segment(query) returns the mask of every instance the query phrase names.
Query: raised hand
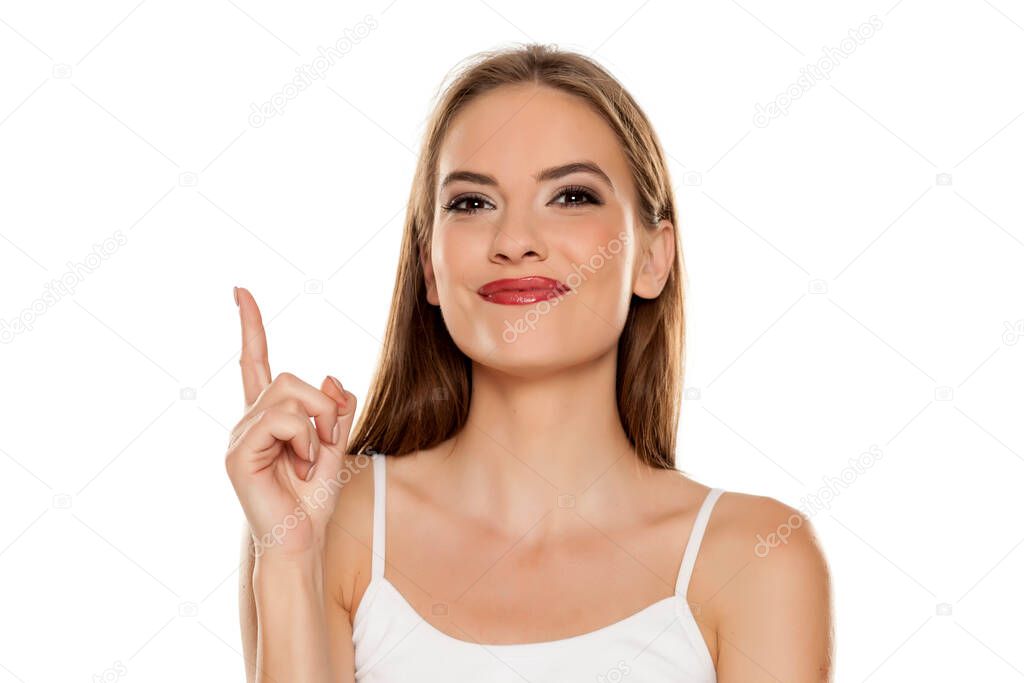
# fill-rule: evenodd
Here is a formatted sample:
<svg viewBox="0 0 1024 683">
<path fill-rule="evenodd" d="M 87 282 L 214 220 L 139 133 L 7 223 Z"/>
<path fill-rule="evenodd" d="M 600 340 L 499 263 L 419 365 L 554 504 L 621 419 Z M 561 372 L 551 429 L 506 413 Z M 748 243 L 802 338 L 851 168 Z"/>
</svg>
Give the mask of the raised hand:
<svg viewBox="0 0 1024 683">
<path fill-rule="evenodd" d="M 226 469 L 252 531 L 257 555 L 269 553 L 284 557 L 304 555 L 322 550 L 326 525 L 337 501 L 339 472 L 342 468 L 357 400 L 332 376 L 325 377 L 318 389 L 286 371 L 271 379 L 266 337 L 259 309 L 252 295 L 240 286 L 235 293 L 241 321 L 242 343 L 240 362 L 244 392 L 244 415 L 232 430 L 225 460 Z"/>
</svg>

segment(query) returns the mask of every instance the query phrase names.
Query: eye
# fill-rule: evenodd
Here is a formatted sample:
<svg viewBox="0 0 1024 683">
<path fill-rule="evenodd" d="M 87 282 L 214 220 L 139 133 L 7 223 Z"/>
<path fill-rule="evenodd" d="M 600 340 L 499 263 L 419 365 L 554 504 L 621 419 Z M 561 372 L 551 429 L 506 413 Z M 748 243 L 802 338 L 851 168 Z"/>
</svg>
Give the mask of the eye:
<svg viewBox="0 0 1024 683">
<path fill-rule="evenodd" d="M 555 199 L 564 197 L 565 201 L 560 202 L 553 200 L 551 203 L 559 204 L 570 207 L 581 206 L 588 204 L 601 205 L 602 201 L 591 191 L 587 188 L 579 186 L 568 186 L 559 190 Z"/>
<path fill-rule="evenodd" d="M 443 211 L 457 213 L 474 214 L 483 207 L 475 206 L 459 208 L 463 203 L 478 204 L 486 204 L 494 207 L 489 201 L 480 195 L 472 194 L 458 196 L 452 199 L 441 207 Z"/>
</svg>

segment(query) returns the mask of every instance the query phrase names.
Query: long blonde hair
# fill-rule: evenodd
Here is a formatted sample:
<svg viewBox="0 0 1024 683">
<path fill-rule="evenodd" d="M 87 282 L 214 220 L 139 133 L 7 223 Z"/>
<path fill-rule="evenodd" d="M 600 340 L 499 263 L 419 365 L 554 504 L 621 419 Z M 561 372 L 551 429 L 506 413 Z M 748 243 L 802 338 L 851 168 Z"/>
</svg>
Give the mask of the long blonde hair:
<svg viewBox="0 0 1024 683">
<path fill-rule="evenodd" d="M 467 419 L 471 393 L 471 362 L 450 337 L 439 308 L 427 302 L 421 254 L 429 254 L 432 232 L 440 146 L 454 116 L 475 98 L 504 85 L 536 83 L 584 98 L 620 138 L 632 174 L 641 222 L 650 228 L 665 218 L 677 227 L 671 183 L 664 153 L 648 119 L 630 95 L 612 75 L 587 56 L 545 45 L 531 44 L 476 54 L 457 68 L 448 86 L 444 88 L 428 121 L 408 203 L 399 263 L 381 356 L 360 418 L 349 441 L 348 454 L 375 451 L 397 456 L 432 447 L 458 433 Z M 656 299 L 634 297 L 618 344 L 616 390 L 621 425 L 642 462 L 657 468 L 675 468 L 675 447 L 685 361 L 684 268 L 677 228 L 675 255 L 664 289 Z"/>
</svg>

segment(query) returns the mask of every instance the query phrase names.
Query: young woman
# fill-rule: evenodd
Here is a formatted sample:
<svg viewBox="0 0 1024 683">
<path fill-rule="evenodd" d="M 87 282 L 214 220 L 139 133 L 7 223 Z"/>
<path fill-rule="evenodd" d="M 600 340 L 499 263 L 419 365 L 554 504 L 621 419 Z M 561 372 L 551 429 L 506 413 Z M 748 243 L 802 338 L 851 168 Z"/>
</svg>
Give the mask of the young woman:
<svg viewBox="0 0 1024 683">
<path fill-rule="evenodd" d="M 826 565 L 808 520 L 777 500 L 709 488 L 676 470 L 674 452 L 682 384 L 684 274 L 670 180 L 660 142 L 639 106 L 609 73 L 582 55 L 533 45 L 481 55 L 458 71 L 430 119 L 410 198 L 392 306 L 380 362 L 357 427 L 350 436 L 357 398 L 330 374 L 316 388 L 285 372 L 272 379 L 259 309 L 248 290 L 235 288 L 243 329 L 242 372 L 247 410 L 233 432 L 225 464 L 248 521 L 242 571 L 241 618 L 249 681 L 620 681 L 818 682 L 831 680 L 831 599 Z"/>
</svg>

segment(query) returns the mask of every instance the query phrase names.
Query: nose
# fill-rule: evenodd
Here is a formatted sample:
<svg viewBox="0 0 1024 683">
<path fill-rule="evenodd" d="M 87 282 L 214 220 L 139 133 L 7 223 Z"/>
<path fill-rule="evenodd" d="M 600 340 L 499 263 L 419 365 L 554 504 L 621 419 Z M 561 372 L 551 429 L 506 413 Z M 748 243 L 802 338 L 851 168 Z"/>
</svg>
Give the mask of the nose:
<svg viewBox="0 0 1024 683">
<path fill-rule="evenodd" d="M 490 258 L 493 262 L 502 264 L 515 263 L 529 260 L 542 261 L 547 258 L 547 249 L 537 231 L 530 228 L 528 220 L 523 217 L 508 217 L 512 220 L 501 221 L 497 226 L 492 245 Z"/>
</svg>

